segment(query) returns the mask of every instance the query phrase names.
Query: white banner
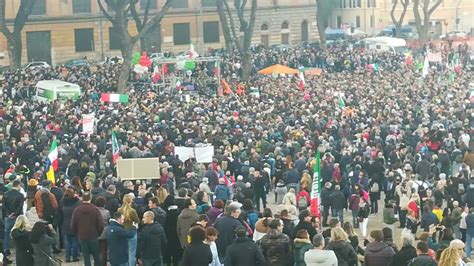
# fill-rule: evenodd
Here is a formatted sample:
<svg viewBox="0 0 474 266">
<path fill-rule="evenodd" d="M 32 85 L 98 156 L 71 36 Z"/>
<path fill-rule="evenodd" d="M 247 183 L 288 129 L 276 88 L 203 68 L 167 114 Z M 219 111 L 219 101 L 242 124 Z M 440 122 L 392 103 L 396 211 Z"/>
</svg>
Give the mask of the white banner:
<svg viewBox="0 0 474 266">
<path fill-rule="evenodd" d="M 442 57 L 441 52 L 435 52 L 437 53 L 429 52 L 427 53 L 428 61 L 431 62 L 442 62 Z"/>
<path fill-rule="evenodd" d="M 214 156 L 214 147 L 212 146 L 200 147 L 185 147 L 177 146 L 174 150 L 174 154 L 179 156 L 180 161 L 185 161 L 191 158 L 195 158 L 198 163 L 211 163 Z"/>
<path fill-rule="evenodd" d="M 95 113 L 90 113 L 92 114 L 83 114 L 82 117 L 82 124 L 83 128 L 82 133 L 87 135 L 91 135 L 94 133 L 95 117 Z"/>
</svg>

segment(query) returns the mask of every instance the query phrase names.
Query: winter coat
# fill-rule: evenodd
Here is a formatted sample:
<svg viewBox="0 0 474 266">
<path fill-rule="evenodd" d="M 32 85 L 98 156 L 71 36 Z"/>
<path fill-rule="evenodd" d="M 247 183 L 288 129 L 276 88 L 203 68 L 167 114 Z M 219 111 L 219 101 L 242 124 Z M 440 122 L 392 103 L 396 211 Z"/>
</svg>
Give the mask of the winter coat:
<svg viewBox="0 0 474 266">
<path fill-rule="evenodd" d="M 225 203 L 227 200 L 231 200 L 231 192 L 229 188 L 227 186 L 223 184 L 220 184 L 216 186 L 214 191 L 215 199 L 216 200 L 220 199 L 224 201 Z"/>
<path fill-rule="evenodd" d="M 326 248 L 328 250 L 333 250 L 337 258 L 338 266 L 352 266 L 357 265 L 358 260 L 356 251 L 355 251 L 349 241 L 335 241 L 329 243 Z"/>
<path fill-rule="evenodd" d="M 11 234 L 12 240 L 14 240 L 16 256 L 15 261 L 16 261 L 16 265 L 21 266 L 29 266 L 34 265 L 33 256 L 33 248 L 30 239 L 30 232 L 24 230 L 20 230 L 17 228 L 12 231 Z"/>
<path fill-rule="evenodd" d="M 430 256 L 427 254 L 421 254 L 416 257 L 412 259 L 409 263 L 409 265 L 420 266 L 436 266 L 438 265 L 436 261 Z"/>
<path fill-rule="evenodd" d="M 347 208 L 347 202 L 345 197 L 342 191 L 335 191 L 331 194 L 330 198 L 331 206 L 334 210 L 341 210 Z"/>
<path fill-rule="evenodd" d="M 214 226 L 219 233 L 216 243 L 218 251 L 220 257 L 224 256 L 227 248 L 232 243 L 235 238 L 235 229 L 238 227 L 243 225 L 239 220 L 227 215 L 224 215 L 219 218 L 215 222 Z"/>
<path fill-rule="evenodd" d="M 32 243 L 32 245 L 34 252 L 34 266 L 53 266 L 53 263 L 49 260 L 51 259 L 48 258 L 53 256 L 52 249 L 52 245 L 56 243 L 56 238 L 55 240 L 56 233 L 53 229 L 50 234 L 45 234 L 40 237 L 39 242 L 40 243 Z"/>
<path fill-rule="evenodd" d="M 102 232 L 104 228 L 103 218 L 99 209 L 90 203 L 83 203 L 76 207 L 73 213 L 71 220 L 71 228 L 74 233 L 79 240 L 94 240 L 98 239 Z"/>
<path fill-rule="evenodd" d="M 54 194 L 49 192 L 49 190 L 42 188 L 42 189 L 37 191 L 35 195 L 35 206 L 37 214 L 40 219 L 45 219 L 45 217 L 43 217 L 44 205 L 43 199 L 42 196 L 43 193 L 49 193 L 48 196 L 49 202 L 52 208 L 52 209 L 57 210 L 58 208 L 58 204 L 54 195 Z"/>
<path fill-rule="evenodd" d="M 394 255 L 390 264 L 390 266 L 407 266 L 411 259 L 415 258 L 417 255 L 416 248 L 412 247 L 414 246 L 408 245 L 410 246 L 405 246 L 401 248 L 401 250 Z"/>
<path fill-rule="evenodd" d="M 265 259 L 261 251 L 257 246 L 258 245 L 249 238 L 245 237 L 235 239 L 232 244 L 227 247 L 225 255 L 224 266 L 265 266 Z"/>
<path fill-rule="evenodd" d="M 130 230 L 126 230 L 123 226 L 116 221 L 111 219 L 109 224 L 106 228 L 106 236 L 107 242 L 109 249 L 109 257 L 111 265 L 117 265 L 125 263 L 128 261 L 128 239 L 133 238 L 136 233 L 136 228 L 132 227 Z"/>
<path fill-rule="evenodd" d="M 468 214 L 465 219 L 466 223 L 466 234 L 473 235 L 474 235 L 474 214 L 470 213 L 472 214 Z"/>
<path fill-rule="evenodd" d="M 138 237 L 137 248 L 136 254 L 138 258 L 145 259 L 156 259 L 160 260 L 162 255 L 162 247 L 166 246 L 167 241 L 165 233 L 163 228 L 160 223 L 155 222 L 152 224 L 146 224 L 141 230 Z"/>
<path fill-rule="evenodd" d="M 210 246 L 202 242 L 198 243 L 192 243 L 185 248 L 183 255 L 182 261 L 182 265 L 191 266 L 209 266 L 209 265 L 213 260 L 213 256 L 211 251 Z"/>
<path fill-rule="evenodd" d="M 322 266 L 320 265 L 329 266 L 337 266 L 338 264 L 338 260 L 333 250 L 327 250 L 311 249 L 304 254 L 304 260 L 306 264 L 306 266 Z"/>
<path fill-rule="evenodd" d="M 214 223 L 219 216 L 220 215 L 223 213 L 222 209 L 219 209 L 215 207 L 211 207 L 206 213 L 209 219 L 209 224 L 214 224 Z"/>
<path fill-rule="evenodd" d="M 383 222 L 386 224 L 390 225 L 395 223 L 396 221 L 394 214 L 394 209 L 392 208 L 384 208 L 383 213 Z"/>
<path fill-rule="evenodd" d="M 177 221 L 177 229 L 178 237 L 183 248 L 187 246 L 188 244 L 188 236 L 191 225 L 197 221 L 199 217 L 199 214 L 194 210 L 187 208 L 186 207 L 179 215 Z"/>
<path fill-rule="evenodd" d="M 71 228 L 71 221 L 73 213 L 76 208 L 80 204 L 80 200 L 79 199 L 74 197 L 75 198 L 64 198 L 62 201 L 61 207 L 62 217 L 62 222 L 61 227 L 63 236 L 64 235 L 72 235 L 74 234 Z"/>
<path fill-rule="evenodd" d="M 286 235 L 276 230 L 270 230 L 260 241 L 260 245 L 261 249 L 266 261 L 267 265 L 278 266 L 285 266 L 289 265 L 291 256 L 291 242 L 290 238 Z"/>
<path fill-rule="evenodd" d="M 387 244 L 383 242 L 372 242 L 367 245 L 365 251 L 365 259 L 364 261 L 366 266 L 374 266 L 387 265 L 391 262 L 392 258 L 395 253 L 392 247 L 391 247 Z"/>
<path fill-rule="evenodd" d="M 317 233 L 316 229 L 314 228 L 310 222 L 303 221 L 299 221 L 294 230 L 294 233 L 297 233 L 299 230 L 304 229 L 307 231 L 310 237 L 310 239 L 314 239 L 313 238 Z"/>
<path fill-rule="evenodd" d="M 321 192 L 320 199 L 321 197 L 321 205 L 325 207 L 331 205 L 331 191 L 329 189 L 325 188 L 323 188 Z"/>
<path fill-rule="evenodd" d="M 167 240 L 167 244 L 164 249 L 164 257 L 171 256 L 181 256 L 182 252 L 181 246 L 177 231 L 177 220 L 179 213 L 178 206 L 174 205 L 170 205 L 167 210 L 167 214 L 164 228 Z"/>
<path fill-rule="evenodd" d="M 309 250 L 313 248 L 313 246 L 309 240 L 307 239 L 303 239 L 295 238 L 294 241 L 294 265 L 297 266 L 306 266 L 304 259 L 304 254 Z"/>
</svg>

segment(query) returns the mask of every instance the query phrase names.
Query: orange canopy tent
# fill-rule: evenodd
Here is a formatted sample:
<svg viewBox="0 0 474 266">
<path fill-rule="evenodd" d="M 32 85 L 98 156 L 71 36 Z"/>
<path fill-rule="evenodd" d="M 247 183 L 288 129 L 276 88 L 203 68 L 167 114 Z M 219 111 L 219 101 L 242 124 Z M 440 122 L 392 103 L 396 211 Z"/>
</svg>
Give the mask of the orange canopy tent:
<svg viewBox="0 0 474 266">
<path fill-rule="evenodd" d="M 266 68 L 259 71 L 257 72 L 260 74 L 267 75 L 276 73 L 277 74 L 298 74 L 299 72 L 299 71 L 280 64 L 277 64 Z"/>
</svg>

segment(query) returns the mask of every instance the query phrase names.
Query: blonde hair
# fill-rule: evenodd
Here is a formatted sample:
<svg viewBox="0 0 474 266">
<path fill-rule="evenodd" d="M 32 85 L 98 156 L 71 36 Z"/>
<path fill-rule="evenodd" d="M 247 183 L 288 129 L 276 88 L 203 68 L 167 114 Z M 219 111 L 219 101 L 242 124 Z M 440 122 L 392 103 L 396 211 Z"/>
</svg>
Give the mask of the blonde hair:
<svg viewBox="0 0 474 266">
<path fill-rule="evenodd" d="M 157 196 L 156 196 L 158 200 L 158 204 L 160 205 L 164 203 L 165 199 L 167 198 L 169 194 L 167 190 L 165 189 L 167 188 L 161 187 L 157 190 Z"/>
<path fill-rule="evenodd" d="M 118 210 L 119 212 L 123 214 L 125 222 L 126 221 L 128 221 L 130 217 L 132 210 L 133 212 L 132 203 L 134 198 L 135 197 L 130 194 L 126 194 L 123 199 L 123 203 L 121 207 Z"/>
<path fill-rule="evenodd" d="M 348 236 L 357 236 L 357 235 L 354 231 L 354 229 L 352 223 L 351 223 L 347 221 L 345 223 L 344 221 L 343 228 L 345 232 L 346 232 Z"/>
<path fill-rule="evenodd" d="M 25 215 L 19 215 L 16 220 L 15 223 L 12 228 L 10 232 L 10 234 L 13 230 L 17 229 L 21 231 L 29 231 L 31 230 L 31 226 L 28 219 Z"/>
<path fill-rule="evenodd" d="M 342 241 L 348 241 L 348 236 L 346 232 L 341 228 L 332 228 L 331 231 L 331 242 Z"/>
<path fill-rule="evenodd" d="M 461 258 L 460 253 L 457 249 L 451 247 L 447 247 L 449 248 L 444 249 L 441 255 L 440 260 L 438 265 L 441 266 L 457 266 L 460 258 Z"/>
</svg>

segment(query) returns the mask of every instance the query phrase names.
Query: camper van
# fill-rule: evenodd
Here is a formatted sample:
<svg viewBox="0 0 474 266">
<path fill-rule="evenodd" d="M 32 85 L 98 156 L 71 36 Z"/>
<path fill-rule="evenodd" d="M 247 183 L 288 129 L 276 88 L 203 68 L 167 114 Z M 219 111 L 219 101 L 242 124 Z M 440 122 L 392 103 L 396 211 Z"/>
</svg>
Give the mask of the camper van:
<svg viewBox="0 0 474 266">
<path fill-rule="evenodd" d="M 70 99 L 75 100 L 80 98 L 81 94 L 81 89 L 79 85 L 58 80 L 41 80 L 36 85 L 36 99 L 39 101 L 45 101 L 43 102 L 58 100 L 68 100 Z"/>
<path fill-rule="evenodd" d="M 373 37 L 364 39 L 365 47 L 368 50 L 385 51 L 389 51 L 398 54 L 403 54 L 407 51 L 406 42 L 404 39 L 384 36 L 379 36 L 381 37 Z"/>
</svg>

